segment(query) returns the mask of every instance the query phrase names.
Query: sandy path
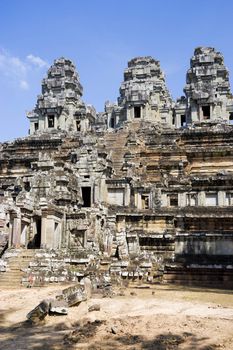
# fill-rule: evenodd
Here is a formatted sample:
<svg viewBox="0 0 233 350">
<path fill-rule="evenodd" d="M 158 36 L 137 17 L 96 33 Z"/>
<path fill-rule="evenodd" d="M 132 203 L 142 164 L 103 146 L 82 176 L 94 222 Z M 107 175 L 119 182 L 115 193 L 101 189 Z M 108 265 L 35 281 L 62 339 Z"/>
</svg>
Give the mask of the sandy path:
<svg viewBox="0 0 233 350">
<path fill-rule="evenodd" d="M 183 289 L 158 286 L 151 289 L 125 289 L 125 296 L 118 296 L 111 299 L 96 297 L 77 307 L 70 308 L 68 316 L 47 317 L 44 325 L 31 327 L 24 323 L 26 314 L 39 303 L 42 299 L 55 296 L 63 287 L 56 286 L 40 289 L 24 289 L 8 291 L 0 289 L 0 350 L 50 349 L 107 349 L 157 349 L 161 350 L 192 349 L 208 350 L 219 349 L 233 350 L 233 295 L 229 292 Z M 98 302 L 101 307 L 101 311 L 88 312 L 88 306 Z M 90 322 L 99 321 L 92 325 L 85 325 L 88 319 Z M 82 325 L 77 332 L 78 323 Z M 132 290 L 136 295 L 131 296 Z"/>
</svg>

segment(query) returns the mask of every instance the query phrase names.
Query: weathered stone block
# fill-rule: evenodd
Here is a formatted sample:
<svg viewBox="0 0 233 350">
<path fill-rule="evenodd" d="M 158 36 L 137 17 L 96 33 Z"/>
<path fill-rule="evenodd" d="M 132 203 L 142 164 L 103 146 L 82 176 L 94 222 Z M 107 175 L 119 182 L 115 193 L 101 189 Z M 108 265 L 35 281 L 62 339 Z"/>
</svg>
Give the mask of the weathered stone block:
<svg viewBox="0 0 233 350">
<path fill-rule="evenodd" d="M 33 323 L 38 323 L 45 319 L 46 316 L 48 315 L 50 307 L 50 301 L 48 300 L 43 300 L 42 302 L 26 315 L 27 319 Z"/>
<path fill-rule="evenodd" d="M 83 285 L 77 284 L 77 285 L 70 287 L 67 288 L 62 291 L 62 295 L 58 296 L 57 298 L 58 300 L 62 300 L 62 299 L 66 301 L 69 307 L 72 306 L 76 305 L 83 301 L 86 301 L 87 299 L 87 294 Z"/>
<path fill-rule="evenodd" d="M 51 300 L 50 304 L 49 313 L 55 314 L 59 314 L 64 315 L 68 314 L 68 303 L 64 300 Z"/>
</svg>

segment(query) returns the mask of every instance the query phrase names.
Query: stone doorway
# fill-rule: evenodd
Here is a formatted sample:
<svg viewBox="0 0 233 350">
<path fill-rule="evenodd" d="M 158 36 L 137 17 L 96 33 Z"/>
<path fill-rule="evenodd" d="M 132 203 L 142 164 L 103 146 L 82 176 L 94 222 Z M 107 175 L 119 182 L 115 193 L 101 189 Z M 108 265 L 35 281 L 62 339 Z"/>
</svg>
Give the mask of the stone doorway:
<svg viewBox="0 0 233 350">
<path fill-rule="evenodd" d="M 91 207 L 91 187 L 82 187 L 82 195 L 83 203 L 83 207 Z"/>
<path fill-rule="evenodd" d="M 34 235 L 30 241 L 29 242 L 27 246 L 28 249 L 39 249 L 41 245 L 41 217 L 36 217 L 34 221 Z"/>
</svg>

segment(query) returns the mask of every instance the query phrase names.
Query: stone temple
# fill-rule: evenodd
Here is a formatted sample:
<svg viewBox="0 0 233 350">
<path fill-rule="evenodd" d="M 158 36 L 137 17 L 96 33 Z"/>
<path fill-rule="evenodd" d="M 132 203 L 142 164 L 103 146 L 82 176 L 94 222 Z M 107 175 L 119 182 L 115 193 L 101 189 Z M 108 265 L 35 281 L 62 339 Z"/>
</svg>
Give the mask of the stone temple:
<svg viewBox="0 0 233 350">
<path fill-rule="evenodd" d="M 0 287 L 27 286 L 29 282 L 38 287 L 53 282 L 79 281 L 83 276 L 104 276 L 116 282 L 124 279 L 135 281 L 185 284 L 233 288 L 233 97 L 230 90 L 229 75 L 222 54 L 210 47 L 197 47 L 191 59 L 184 88 L 184 95 L 175 102 L 171 97 L 159 61 L 151 57 L 137 57 L 130 60 L 124 74 L 117 103 L 106 102 L 104 112 L 96 113 L 95 108 L 82 102 L 83 89 L 75 65 L 67 58 L 56 59 L 42 82 L 42 89 L 34 109 L 27 115 L 30 125 L 29 136 L 10 142 L 0 144 Z"/>
</svg>

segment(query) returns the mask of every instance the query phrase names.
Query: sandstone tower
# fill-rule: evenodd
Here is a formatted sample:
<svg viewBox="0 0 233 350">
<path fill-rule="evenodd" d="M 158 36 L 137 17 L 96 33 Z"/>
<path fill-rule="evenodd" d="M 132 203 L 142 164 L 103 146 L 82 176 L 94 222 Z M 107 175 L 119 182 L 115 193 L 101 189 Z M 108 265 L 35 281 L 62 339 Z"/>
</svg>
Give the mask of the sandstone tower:
<svg viewBox="0 0 233 350">
<path fill-rule="evenodd" d="M 200 47 L 195 49 L 188 72 L 184 95 L 174 103 L 166 86 L 159 62 L 151 57 L 137 57 L 130 60 L 124 74 L 117 103 L 106 103 L 104 112 L 96 114 L 94 108 L 82 102 L 82 87 L 74 65 L 70 60 L 63 58 L 55 60 L 42 84 L 42 93 L 38 98 L 35 109 L 27 115 L 30 121 L 30 136 L 0 145 L 0 243 L 2 258 L 0 262 L 0 284 L 7 286 L 11 265 L 25 256 L 31 260 L 24 261 L 25 270 L 19 272 L 20 280 L 14 282 L 27 285 L 29 276 L 33 276 L 36 286 L 52 282 L 77 281 L 88 274 L 96 281 L 100 276 L 115 281 L 126 279 L 150 283 L 167 282 L 233 288 L 233 272 L 233 162 L 232 158 L 233 140 L 233 106 L 228 73 L 221 54 L 213 48 Z"/>
<path fill-rule="evenodd" d="M 30 133 L 32 134 L 37 131 L 50 131 L 54 129 L 72 131 L 80 131 L 89 130 L 95 119 L 95 111 L 93 107 L 84 105 L 81 99 L 83 91 L 83 88 L 79 80 L 79 76 L 73 63 L 69 59 L 61 58 L 54 61 L 54 63 L 48 71 L 47 76 L 42 82 L 42 94 L 38 96 L 36 107 L 32 112 L 28 113 L 28 117 L 30 121 Z"/>
<path fill-rule="evenodd" d="M 159 61 L 156 60 L 151 57 L 136 57 L 128 62 L 128 68 L 125 69 L 124 74 L 124 80 L 121 85 L 120 90 L 120 95 L 117 105 L 107 105 L 108 121 L 108 127 L 113 128 L 120 126 L 124 121 L 143 120 L 163 124 L 169 126 L 172 124 L 172 100 L 165 83 L 165 78 L 163 73 L 161 70 Z"/>
<path fill-rule="evenodd" d="M 190 124 L 197 122 L 222 122 L 233 121 L 233 101 L 230 89 L 229 76 L 228 71 L 224 63 L 223 55 L 212 48 L 207 47 L 207 48 L 200 47 L 194 50 L 194 55 L 191 59 L 190 69 L 188 70 L 186 78 L 186 85 L 184 91 L 187 98 L 187 106 L 186 113 L 187 123 Z"/>
</svg>

